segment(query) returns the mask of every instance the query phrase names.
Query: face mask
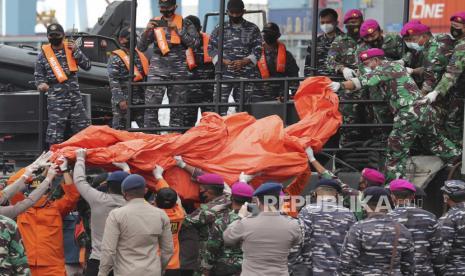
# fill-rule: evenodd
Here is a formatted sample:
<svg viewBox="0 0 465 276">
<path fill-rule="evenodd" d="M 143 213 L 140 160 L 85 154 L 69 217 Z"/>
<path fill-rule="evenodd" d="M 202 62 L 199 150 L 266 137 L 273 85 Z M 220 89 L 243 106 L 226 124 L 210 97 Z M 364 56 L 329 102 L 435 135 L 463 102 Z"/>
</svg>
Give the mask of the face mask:
<svg viewBox="0 0 465 276">
<path fill-rule="evenodd" d="M 455 38 L 457 38 L 463 34 L 463 30 L 461 29 L 456 29 L 458 28 L 451 27 L 450 31 L 452 36 Z"/>
<path fill-rule="evenodd" d="M 410 49 L 417 51 L 422 51 L 424 47 L 425 46 L 420 46 L 418 43 L 414 42 L 406 42 L 406 46 Z"/>
<path fill-rule="evenodd" d="M 273 34 L 265 33 L 263 37 L 265 42 L 268 44 L 274 44 L 276 42 L 277 38 L 277 36 Z"/>
<path fill-rule="evenodd" d="M 122 47 L 129 49 L 130 47 L 130 42 L 127 42 L 119 45 L 123 46 Z"/>
<path fill-rule="evenodd" d="M 172 17 L 174 15 L 175 11 L 175 9 L 170 9 L 172 10 L 168 10 L 160 11 L 160 13 L 164 16 L 162 17 L 168 18 Z"/>
<path fill-rule="evenodd" d="M 360 26 L 361 25 L 346 25 L 347 32 L 349 36 L 353 37 L 357 37 L 359 36 Z"/>
<path fill-rule="evenodd" d="M 63 38 L 50 38 L 49 40 L 50 44 L 54 46 L 58 46 L 62 44 Z"/>
<path fill-rule="evenodd" d="M 321 30 L 326 34 L 331 33 L 333 30 L 334 32 L 334 25 L 332 24 L 323 24 L 321 25 L 320 26 Z"/>
<path fill-rule="evenodd" d="M 238 24 L 242 22 L 242 16 L 235 17 L 231 16 L 229 16 L 229 18 L 230 22 L 234 24 Z"/>
<path fill-rule="evenodd" d="M 206 203 L 207 201 L 206 191 L 201 191 L 203 192 L 199 192 L 199 199 L 201 203 Z"/>
</svg>

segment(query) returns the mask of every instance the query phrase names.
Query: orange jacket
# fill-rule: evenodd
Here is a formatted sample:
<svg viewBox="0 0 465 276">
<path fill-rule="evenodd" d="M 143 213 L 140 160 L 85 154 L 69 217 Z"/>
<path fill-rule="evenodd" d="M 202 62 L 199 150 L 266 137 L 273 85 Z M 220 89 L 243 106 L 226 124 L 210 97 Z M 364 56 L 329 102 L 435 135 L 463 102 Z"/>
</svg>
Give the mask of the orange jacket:
<svg viewBox="0 0 465 276">
<path fill-rule="evenodd" d="M 17 222 L 24 244 L 29 265 L 32 266 L 41 266 L 62 267 L 63 274 L 55 274 L 61 276 L 65 275 L 64 271 L 65 265 L 63 239 L 63 229 L 62 218 L 67 214 L 74 209 L 80 195 L 78 191 L 73 184 L 71 185 L 62 185 L 64 196 L 56 201 L 50 202 L 43 206 L 46 201 L 46 196 L 41 199 L 31 208 L 17 217 Z M 20 193 L 11 199 L 13 204 L 20 200 L 24 199 L 24 195 Z"/>
<path fill-rule="evenodd" d="M 177 203 L 174 208 L 168 209 L 163 209 L 169 218 L 171 223 L 171 228 L 174 247 L 174 252 L 172 257 L 166 269 L 179 269 L 180 265 L 179 252 L 180 252 L 179 241 L 178 235 L 185 217 L 185 213 L 183 207 Z M 158 189 L 164 188 L 169 186 L 165 180 L 161 178 L 157 184 Z"/>
</svg>

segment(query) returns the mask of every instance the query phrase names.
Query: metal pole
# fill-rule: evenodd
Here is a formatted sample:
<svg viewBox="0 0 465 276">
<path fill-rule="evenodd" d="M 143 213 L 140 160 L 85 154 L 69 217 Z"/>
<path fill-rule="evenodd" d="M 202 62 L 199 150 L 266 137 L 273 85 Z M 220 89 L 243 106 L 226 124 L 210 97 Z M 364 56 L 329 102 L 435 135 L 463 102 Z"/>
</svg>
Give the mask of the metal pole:
<svg viewBox="0 0 465 276">
<path fill-rule="evenodd" d="M 216 90 L 214 102 L 216 104 L 215 107 L 215 112 L 219 114 L 219 106 L 217 105 L 220 101 L 221 97 L 221 84 L 220 80 L 222 79 L 223 61 L 224 32 L 225 10 L 225 0 L 220 0 L 219 21 L 219 27 L 218 50 L 218 58 L 215 75 L 216 83 Z"/>
<path fill-rule="evenodd" d="M 408 22 L 409 21 L 410 13 L 410 0 L 404 0 L 403 22 L 404 24 Z"/>
<path fill-rule="evenodd" d="M 317 60 L 317 42 L 318 14 L 319 0 L 313 0 L 312 15 L 312 39 L 311 44 L 312 42 L 311 61 L 311 65 L 309 65 L 313 68 L 316 68 Z M 315 75 L 315 71 L 312 71 L 312 75 Z"/>
<path fill-rule="evenodd" d="M 462 154 L 462 161 L 461 174 L 465 174 L 465 154 Z M 462 153 L 465 148 L 465 127 L 463 130 L 464 133 L 463 138 L 462 151 Z M 465 116 L 464 118 L 464 127 L 465 125 Z M 464 111 L 465 109 L 465 103 L 464 105 Z"/>
<path fill-rule="evenodd" d="M 128 87 L 128 107 L 126 115 L 126 129 L 131 129 L 131 113 L 132 97 L 134 88 L 132 83 L 133 83 L 135 57 L 136 39 L 136 26 L 137 4 L 137 0 L 132 0 L 131 10 L 130 35 L 130 56 L 129 54 L 130 62 L 129 70 Z"/>
<path fill-rule="evenodd" d="M 39 112 L 38 117 L 39 115 L 38 134 L 38 151 L 41 152 L 44 150 L 44 129 L 45 101 L 45 93 L 41 92 L 39 92 Z"/>
</svg>

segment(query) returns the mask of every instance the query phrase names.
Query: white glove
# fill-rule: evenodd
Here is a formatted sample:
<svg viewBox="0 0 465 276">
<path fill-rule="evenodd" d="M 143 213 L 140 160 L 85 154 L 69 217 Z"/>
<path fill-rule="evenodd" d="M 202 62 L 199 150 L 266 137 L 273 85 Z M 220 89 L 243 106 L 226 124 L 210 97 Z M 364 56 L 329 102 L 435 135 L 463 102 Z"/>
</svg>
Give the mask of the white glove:
<svg viewBox="0 0 465 276">
<path fill-rule="evenodd" d="M 436 100 L 439 94 L 439 92 L 435 91 L 433 91 L 429 93 L 428 94 L 418 101 L 418 103 L 424 104 L 425 103 L 434 103 Z"/>
<path fill-rule="evenodd" d="M 38 166 L 41 167 L 49 166 L 48 160 L 53 156 L 53 152 L 49 151 L 48 152 L 44 153 L 32 163 Z"/>
<path fill-rule="evenodd" d="M 341 83 L 337 82 L 332 82 L 328 87 L 334 92 L 340 91 L 339 90 L 341 87 Z"/>
<path fill-rule="evenodd" d="M 85 161 L 86 157 L 86 149 L 82 148 L 79 149 L 75 151 L 77 161 L 78 160 L 80 160 Z"/>
<path fill-rule="evenodd" d="M 163 179 L 163 174 L 164 170 L 163 167 L 162 167 L 158 165 L 157 164 L 153 170 L 153 173 L 154 177 L 158 180 Z"/>
<path fill-rule="evenodd" d="M 241 219 L 242 218 L 249 216 L 250 214 L 247 209 L 248 209 L 247 206 L 248 206 L 248 202 L 245 202 L 240 209 L 238 213 L 238 215 Z"/>
<path fill-rule="evenodd" d="M 116 167 L 117 167 L 126 172 L 129 174 L 130 174 L 130 169 L 129 165 L 125 162 L 113 162 L 112 164 Z"/>
<path fill-rule="evenodd" d="M 181 156 L 174 156 L 174 158 L 176 162 L 176 164 L 179 168 L 184 169 L 186 166 L 187 165 L 183 160 Z"/>
<path fill-rule="evenodd" d="M 352 78 L 356 77 L 356 72 L 352 69 L 345 67 L 342 71 L 343 75 L 346 80 L 350 80 Z"/>
<path fill-rule="evenodd" d="M 47 173 L 46 180 L 48 180 L 50 184 L 51 183 L 55 177 L 57 173 L 57 169 L 56 165 L 52 165 L 48 170 Z M 61 168 L 60 169 L 61 171 Z"/>
<path fill-rule="evenodd" d="M 405 65 L 405 61 L 401 59 L 397 60 L 395 60 L 392 62 L 403 65 L 404 66 Z"/>
<path fill-rule="evenodd" d="M 243 172 L 242 171 L 239 177 L 239 182 L 248 183 L 253 180 L 253 179 L 256 175 L 257 174 L 253 175 L 248 175 Z"/>
<path fill-rule="evenodd" d="M 67 158 L 63 157 L 65 156 L 60 156 L 58 160 L 62 162 L 59 166 L 60 170 L 63 172 L 67 171 L 68 169 L 68 162 Z"/>
<path fill-rule="evenodd" d="M 316 161 L 316 158 L 315 160 L 313 149 L 311 147 L 307 147 L 305 150 L 308 158 L 310 162 Z"/>
<path fill-rule="evenodd" d="M 32 176 L 32 174 L 40 168 L 37 164 L 33 163 L 32 164 L 27 167 L 26 167 L 25 171 L 23 175 L 26 179 Z"/>
<path fill-rule="evenodd" d="M 406 70 L 409 75 L 411 75 L 413 73 L 413 69 L 408 67 L 406 67 Z"/>
</svg>

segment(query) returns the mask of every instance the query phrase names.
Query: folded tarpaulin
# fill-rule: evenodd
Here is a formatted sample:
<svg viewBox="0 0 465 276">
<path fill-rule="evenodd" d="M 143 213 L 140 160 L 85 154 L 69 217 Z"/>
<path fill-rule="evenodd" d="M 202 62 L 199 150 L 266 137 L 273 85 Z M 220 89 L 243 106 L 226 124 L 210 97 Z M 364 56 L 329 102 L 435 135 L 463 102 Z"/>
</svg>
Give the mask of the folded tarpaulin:
<svg viewBox="0 0 465 276">
<path fill-rule="evenodd" d="M 299 194 L 304 186 L 303 180 L 308 174 L 308 163 L 304 148 L 310 146 L 318 151 L 337 130 L 343 120 L 338 110 L 337 96 L 326 87 L 331 81 L 325 77 L 308 78 L 302 83 L 295 97 L 296 106 L 301 121 L 285 129 L 281 119 L 276 115 L 257 120 L 245 112 L 222 117 L 215 113 L 204 113 L 199 125 L 182 134 L 155 135 L 114 130 L 106 126 L 90 126 L 62 144 L 52 146 L 51 150 L 56 152 L 54 158 L 63 155 L 72 160 L 76 158 L 74 152 L 78 148 L 88 148 L 86 163 L 91 166 L 99 166 L 111 171 L 116 169 L 111 162 L 127 162 L 131 168 L 131 172 L 143 175 L 147 180 L 149 188 L 156 189 L 156 182 L 152 175 L 152 170 L 157 164 L 165 168 L 164 178 L 180 195 L 183 199 L 198 199 L 198 185 L 194 184 L 186 172 L 176 167 L 173 156 L 181 155 L 186 163 L 208 172 L 222 175 L 229 186 L 237 180 L 241 171 L 249 174 L 262 173 L 251 183 L 256 187 L 266 180 L 284 181 L 292 178 L 296 178 L 287 189 L 292 194 Z"/>
</svg>

